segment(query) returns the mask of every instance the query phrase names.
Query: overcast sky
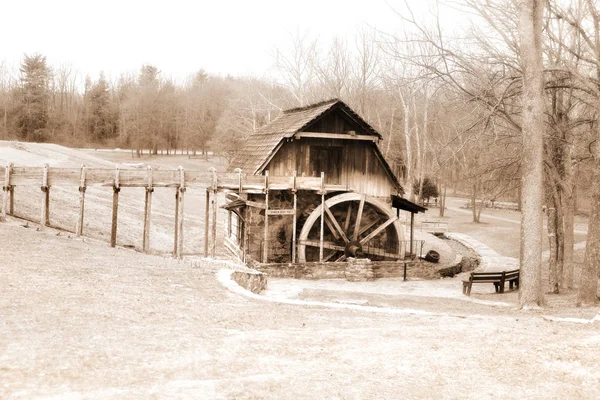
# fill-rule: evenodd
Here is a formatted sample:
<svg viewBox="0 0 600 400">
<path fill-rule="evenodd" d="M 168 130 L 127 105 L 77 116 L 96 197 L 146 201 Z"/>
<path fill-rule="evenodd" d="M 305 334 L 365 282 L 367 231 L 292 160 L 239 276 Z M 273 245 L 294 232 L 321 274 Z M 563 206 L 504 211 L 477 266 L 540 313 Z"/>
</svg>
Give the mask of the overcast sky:
<svg viewBox="0 0 600 400">
<path fill-rule="evenodd" d="M 96 78 L 102 69 L 108 77 L 116 78 L 122 72 L 137 72 L 142 64 L 149 63 L 158 67 L 164 76 L 181 80 L 202 67 L 210 73 L 220 74 L 265 76 L 269 73 L 274 49 L 289 45 L 291 34 L 308 32 L 325 44 L 335 35 L 352 39 L 353 33 L 363 25 L 368 25 L 384 31 L 394 31 L 402 23 L 392 8 L 403 8 L 403 0 L 310 0 L 292 1 L 278 0 L 230 1 L 225 0 L 203 1 L 179 0 L 159 1 L 137 0 L 9 0 L 2 5 L 0 21 L 0 60 L 17 66 L 24 53 L 40 53 L 46 56 L 50 65 L 70 64 L 73 69 Z M 424 12 L 423 0 L 407 0 L 419 12 Z"/>
</svg>

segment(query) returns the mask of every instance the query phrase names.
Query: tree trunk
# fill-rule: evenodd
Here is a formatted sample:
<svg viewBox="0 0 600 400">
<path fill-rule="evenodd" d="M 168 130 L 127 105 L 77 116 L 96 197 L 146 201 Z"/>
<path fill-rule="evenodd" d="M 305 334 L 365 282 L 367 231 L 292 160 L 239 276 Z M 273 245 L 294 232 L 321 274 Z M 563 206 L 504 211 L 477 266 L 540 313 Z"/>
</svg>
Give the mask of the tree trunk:
<svg viewBox="0 0 600 400">
<path fill-rule="evenodd" d="M 596 142 L 595 158 L 594 165 L 595 165 L 592 182 L 592 189 L 591 208 L 588 226 L 588 232 L 585 255 L 580 277 L 577 305 L 594 305 L 598 303 L 597 291 L 598 289 L 598 274 L 600 263 L 600 144 Z M 598 126 L 598 134 L 600 137 L 600 126 Z"/>
<path fill-rule="evenodd" d="M 542 287 L 541 270 L 542 259 L 541 255 L 543 218 L 542 206 L 543 202 L 543 139 L 545 121 L 544 110 L 544 91 L 542 52 L 542 33 L 544 0 L 523 0 L 520 4 L 519 29 L 521 59 L 523 70 L 523 126 L 522 167 L 523 171 L 522 182 L 521 247 L 521 264 L 519 300 L 519 306 L 525 309 L 542 305 L 544 301 Z"/>
<path fill-rule="evenodd" d="M 471 201 L 472 211 L 473 220 L 474 224 L 479 222 L 477 211 L 477 206 L 476 202 L 477 198 L 477 183 L 475 183 L 474 185 L 473 183 L 473 188 Z"/>
</svg>

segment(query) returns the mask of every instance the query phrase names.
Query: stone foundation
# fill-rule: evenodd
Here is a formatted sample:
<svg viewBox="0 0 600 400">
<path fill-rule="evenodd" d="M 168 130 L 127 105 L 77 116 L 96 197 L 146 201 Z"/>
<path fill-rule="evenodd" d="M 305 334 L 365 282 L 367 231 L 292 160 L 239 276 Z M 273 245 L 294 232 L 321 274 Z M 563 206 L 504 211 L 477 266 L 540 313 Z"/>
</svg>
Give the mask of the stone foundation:
<svg viewBox="0 0 600 400">
<path fill-rule="evenodd" d="M 251 269 L 243 271 L 238 270 L 232 271 L 231 277 L 237 284 L 243 288 L 252 292 L 258 294 L 266 288 L 267 282 L 267 276 L 263 273 L 258 271 L 250 270 Z"/>
<path fill-rule="evenodd" d="M 266 274 L 270 277 L 276 278 L 313 279 L 346 279 L 346 272 L 348 268 L 348 262 L 329 262 L 325 263 L 313 262 L 301 263 L 263 264 L 254 262 L 251 267 Z M 405 262 L 387 261 L 371 261 L 370 265 L 372 269 L 372 279 L 393 278 L 402 278 L 404 275 L 404 266 Z M 406 274 L 407 278 L 433 279 L 439 279 L 439 274 L 436 265 L 423 260 L 406 260 Z"/>
<path fill-rule="evenodd" d="M 353 282 L 358 282 L 371 281 L 375 279 L 373 269 L 372 263 L 369 259 L 361 258 L 355 258 L 349 257 L 346 264 L 345 275 L 346 280 Z"/>
</svg>

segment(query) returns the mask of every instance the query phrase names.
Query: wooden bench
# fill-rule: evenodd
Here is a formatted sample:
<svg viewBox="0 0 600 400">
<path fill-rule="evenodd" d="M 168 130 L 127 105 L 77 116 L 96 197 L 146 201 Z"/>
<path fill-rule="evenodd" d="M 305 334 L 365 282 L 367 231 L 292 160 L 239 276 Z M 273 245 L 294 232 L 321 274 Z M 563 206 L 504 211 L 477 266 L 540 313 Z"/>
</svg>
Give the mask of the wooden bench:
<svg viewBox="0 0 600 400">
<path fill-rule="evenodd" d="M 471 273 L 469 279 L 463 281 L 463 294 L 470 296 L 473 283 L 494 283 L 496 293 L 504 293 L 505 283 L 509 281 L 509 288 L 513 290 L 513 284 L 517 289 L 519 286 L 520 269 L 498 272 L 491 272 Z"/>
</svg>

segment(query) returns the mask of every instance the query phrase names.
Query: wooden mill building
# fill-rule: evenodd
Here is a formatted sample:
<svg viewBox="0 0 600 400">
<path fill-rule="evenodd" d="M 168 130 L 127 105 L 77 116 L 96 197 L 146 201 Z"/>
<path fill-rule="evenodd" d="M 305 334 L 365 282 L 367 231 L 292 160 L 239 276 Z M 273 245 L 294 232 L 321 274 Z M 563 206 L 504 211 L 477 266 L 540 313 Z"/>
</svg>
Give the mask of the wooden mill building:
<svg viewBox="0 0 600 400">
<path fill-rule="evenodd" d="M 405 241 L 403 228 L 398 217 L 400 208 L 412 214 L 426 210 L 402 198 L 404 190 L 377 146 L 383 137 L 342 101 L 334 99 L 304 107 L 285 110 L 277 119 L 250 135 L 244 148 L 231 163 L 230 170 L 255 176 L 263 176 L 265 181 L 260 190 L 241 190 L 228 193 L 225 207 L 229 212 L 229 235 L 225 240 L 227 246 L 244 260 L 253 260 L 264 263 L 280 263 L 317 261 L 326 262 L 342 261 L 350 254 L 364 255 L 372 260 L 402 260 L 412 249 L 412 241 Z"/>
</svg>

